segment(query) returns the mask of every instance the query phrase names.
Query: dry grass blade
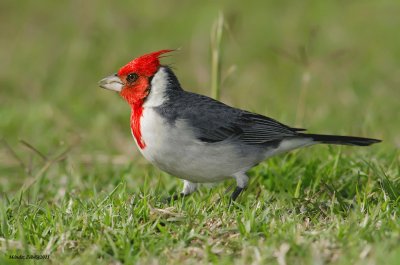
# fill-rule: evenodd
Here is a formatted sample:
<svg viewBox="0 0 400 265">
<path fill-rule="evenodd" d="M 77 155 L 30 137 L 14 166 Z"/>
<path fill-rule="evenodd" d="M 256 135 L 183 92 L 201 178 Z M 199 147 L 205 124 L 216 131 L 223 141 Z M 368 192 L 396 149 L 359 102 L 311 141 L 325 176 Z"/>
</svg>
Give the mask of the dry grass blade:
<svg viewBox="0 0 400 265">
<path fill-rule="evenodd" d="M 36 148 L 26 141 L 22 139 L 21 139 L 18 141 L 30 150 L 37 154 L 40 157 L 45 161 L 49 160 L 48 159 L 47 156 L 46 156 L 40 151 Z"/>
<path fill-rule="evenodd" d="M 159 216 L 170 217 L 174 217 L 179 218 L 184 217 L 184 214 L 182 213 L 175 212 L 175 207 L 168 207 L 163 209 L 161 208 L 155 208 L 148 204 L 148 206 L 150 210 L 151 214 Z"/>
<path fill-rule="evenodd" d="M 27 170 L 27 167 L 23 161 L 16 153 L 7 142 L 5 139 L 1 139 L 0 141 L 2 142 L 4 146 L 11 155 L 13 157 L 19 162 L 20 166 L 26 170 Z"/>
<path fill-rule="evenodd" d="M 301 62 L 301 60 L 296 56 L 285 50 L 281 48 L 273 46 L 270 47 L 271 51 L 277 55 L 287 59 L 297 64 L 300 64 Z"/>
<path fill-rule="evenodd" d="M 49 159 L 45 156 L 45 163 L 35 175 L 27 180 L 21 188 L 19 192 L 23 193 L 33 185 L 38 179 L 42 177 L 45 172 L 55 163 L 59 162 L 65 159 L 67 154 L 80 142 L 79 138 L 76 140 L 63 151 L 59 154 L 54 157 Z M 34 147 L 30 144 L 25 142 L 24 143 L 25 146 L 29 146 L 30 149 L 35 151 L 35 153 L 39 155 L 41 152 L 37 150 L 38 149 Z M 40 157 L 43 158 L 44 155 Z"/>
<path fill-rule="evenodd" d="M 6 251 L 9 249 L 16 249 L 25 250 L 25 246 L 26 247 L 23 242 L 15 240 L 11 240 L 6 238 L 0 238 L 0 250 L 5 252 Z M 36 250 L 33 246 L 29 245 L 27 246 L 30 251 L 33 252 Z"/>
</svg>

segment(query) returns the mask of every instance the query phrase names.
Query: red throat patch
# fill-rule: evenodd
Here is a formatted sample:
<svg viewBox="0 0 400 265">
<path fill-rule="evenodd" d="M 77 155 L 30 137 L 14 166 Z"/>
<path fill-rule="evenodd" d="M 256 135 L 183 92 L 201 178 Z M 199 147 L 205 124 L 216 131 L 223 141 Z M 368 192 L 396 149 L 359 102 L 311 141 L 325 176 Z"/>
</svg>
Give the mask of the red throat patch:
<svg viewBox="0 0 400 265">
<path fill-rule="evenodd" d="M 146 145 L 142 137 L 141 132 L 140 124 L 140 120 L 143 114 L 143 107 L 138 105 L 137 107 L 132 107 L 131 117 L 130 120 L 131 130 L 134 137 L 140 149 L 144 149 L 146 146 Z"/>
</svg>

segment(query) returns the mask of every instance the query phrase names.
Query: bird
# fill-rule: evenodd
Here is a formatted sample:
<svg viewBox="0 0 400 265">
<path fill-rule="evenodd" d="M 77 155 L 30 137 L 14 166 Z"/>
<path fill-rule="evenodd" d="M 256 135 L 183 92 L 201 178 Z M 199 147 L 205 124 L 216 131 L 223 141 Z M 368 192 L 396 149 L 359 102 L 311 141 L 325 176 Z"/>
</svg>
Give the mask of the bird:
<svg viewBox="0 0 400 265">
<path fill-rule="evenodd" d="M 131 132 L 138 148 L 142 155 L 153 165 L 166 172 L 183 180 L 183 190 L 173 198 L 184 197 L 196 191 L 200 183 L 212 183 L 219 182 L 232 178 L 236 180 L 236 186 L 229 199 L 233 202 L 247 186 L 249 177 L 247 172 L 253 167 L 270 157 L 296 149 L 317 144 L 325 144 L 363 146 L 368 146 L 382 141 L 377 139 L 359 137 L 317 134 L 307 134 L 305 129 L 291 127 L 263 115 L 232 107 L 209 97 L 184 90 L 170 66 L 161 64 L 159 60 L 175 50 L 164 49 L 137 57 L 119 69 L 116 73 L 102 79 L 98 84 L 102 88 L 118 92 L 131 107 L 130 124 Z"/>
</svg>

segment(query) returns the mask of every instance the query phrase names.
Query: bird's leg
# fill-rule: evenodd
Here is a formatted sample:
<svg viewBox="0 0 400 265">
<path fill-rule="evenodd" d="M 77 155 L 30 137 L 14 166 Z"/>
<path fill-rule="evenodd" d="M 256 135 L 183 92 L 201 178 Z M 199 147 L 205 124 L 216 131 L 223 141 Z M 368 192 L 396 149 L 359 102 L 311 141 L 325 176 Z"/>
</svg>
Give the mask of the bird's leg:
<svg viewBox="0 0 400 265">
<path fill-rule="evenodd" d="M 168 201 L 176 200 L 182 197 L 185 197 L 189 195 L 197 190 L 197 183 L 189 182 L 191 181 L 184 180 L 184 185 L 182 190 L 181 193 L 177 194 L 173 194 L 175 195 L 169 197 L 167 200 Z"/>
<path fill-rule="evenodd" d="M 226 189 L 224 193 L 225 195 L 229 193 L 235 185 L 233 184 L 231 185 Z M 222 200 L 221 196 L 216 202 L 218 203 L 221 202 L 221 198 Z"/>
<path fill-rule="evenodd" d="M 231 201 L 235 201 L 236 199 L 243 190 L 245 188 L 241 188 L 237 186 L 231 195 L 230 199 Z"/>
<path fill-rule="evenodd" d="M 232 176 L 234 177 L 237 183 L 237 185 L 231 196 L 230 200 L 233 201 L 235 200 L 247 185 L 248 181 L 248 177 L 245 172 L 236 173 L 236 174 Z"/>
<path fill-rule="evenodd" d="M 181 194 L 184 194 L 185 196 L 190 194 L 196 191 L 197 189 L 197 185 L 199 184 L 191 182 L 186 180 L 184 180 L 184 184 Z"/>
</svg>

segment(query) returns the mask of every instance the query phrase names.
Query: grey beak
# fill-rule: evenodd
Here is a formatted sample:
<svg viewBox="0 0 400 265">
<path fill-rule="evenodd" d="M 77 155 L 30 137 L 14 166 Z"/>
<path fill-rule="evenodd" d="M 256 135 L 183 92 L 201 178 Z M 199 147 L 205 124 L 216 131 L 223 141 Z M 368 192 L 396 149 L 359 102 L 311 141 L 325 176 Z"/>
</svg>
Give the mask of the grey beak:
<svg viewBox="0 0 400 265">
<path fill-rule="evenodd" d="M 122 89 L 124 84 L 123 83 L 119 77 L 115 74 L 104 78 L 98 82 L 98 85 L 103 88 L 105 89 L 121 92 Z"/>
</svg>

